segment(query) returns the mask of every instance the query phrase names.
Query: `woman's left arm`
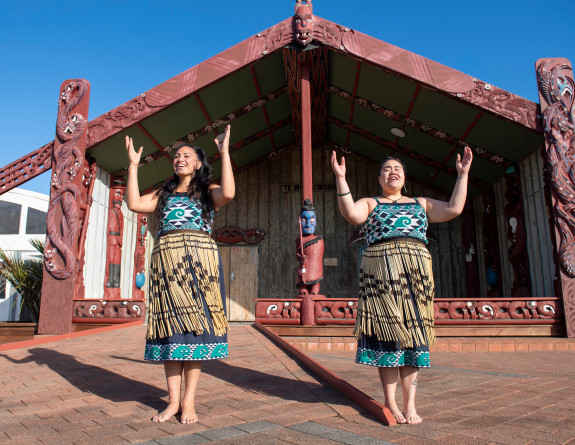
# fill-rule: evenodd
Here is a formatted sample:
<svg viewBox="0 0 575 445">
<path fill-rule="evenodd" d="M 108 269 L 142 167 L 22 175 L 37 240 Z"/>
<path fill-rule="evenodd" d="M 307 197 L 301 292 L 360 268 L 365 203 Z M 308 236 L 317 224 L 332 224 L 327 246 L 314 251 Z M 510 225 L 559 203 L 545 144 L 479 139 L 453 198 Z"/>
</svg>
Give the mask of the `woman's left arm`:
<svg viewBox="0 0 575 445">
<path fill-rule="evenodd" d="M 229 151 L 230 125 L 227 126 L 222 140 L 214 139 L 221 157 L 221 185 L 212 185 L 210 189 L 212 201 L 215 211 L 224 205 L 233 199 L 235 195 L 235 184 Z"/>
<path fill-rule="evenodd" d="M 421 198 L 422 204 L 426 210 L 429 221 L 435 223 L 448 221 L 456 217 L 462 213 L 466 201 L 468 181 L 468 175 L 473 156 L 470 148 L 467 145 L 464 150 L 463 160 L 459 154 L 457 156 L 456 165 L 458 176 L 449 202 L 437 200 L 430 198 Z"/>
</svg>

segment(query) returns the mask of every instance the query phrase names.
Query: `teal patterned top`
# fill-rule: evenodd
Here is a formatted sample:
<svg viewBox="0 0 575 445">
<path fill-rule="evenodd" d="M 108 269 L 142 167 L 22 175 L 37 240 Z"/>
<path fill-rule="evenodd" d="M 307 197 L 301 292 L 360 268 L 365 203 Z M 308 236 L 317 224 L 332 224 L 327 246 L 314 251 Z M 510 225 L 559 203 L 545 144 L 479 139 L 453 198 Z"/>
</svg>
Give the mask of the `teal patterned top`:
<svg viewBox="0 0 575 445">
<path fill-rule="evenodd" d="M 428 221 L 425 211 L 415 197 L 415 203 L 383 203 L 375 198 L 377 204 L 362 227 L 368 245 L 381 241 L 397 238 L 412 238 L 422 241 L 427 244 L 426 232 L 428 225 Z"/>
<path fill-rule="evenodd" d="M 214 213 L 212 208 L 209 221 L 202 219 L 202 208 L 200 203 L 195 199 L 191 199 L 187 193 L 173 193 L 169 198 L 167 203 L 162 213 L 162 217 L 160 225 L 159 236 L 168 231 L 181 229 L 198 230 L 211 233 Z"/>
</svg>

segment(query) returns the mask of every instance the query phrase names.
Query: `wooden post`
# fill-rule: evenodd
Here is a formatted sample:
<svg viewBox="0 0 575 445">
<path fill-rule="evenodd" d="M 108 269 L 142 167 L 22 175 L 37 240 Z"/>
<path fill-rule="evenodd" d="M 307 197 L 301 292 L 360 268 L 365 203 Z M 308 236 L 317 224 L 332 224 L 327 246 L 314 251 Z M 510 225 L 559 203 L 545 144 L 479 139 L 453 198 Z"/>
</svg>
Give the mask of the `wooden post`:
<svg viewBox="0 0 575 445">
<path fill-rule="evenodd" d="M 47 215 L 47 236 L 45 248 L 41 306 L 38 327 L 38 334 L 62 334 L 72 332 L 72 312 L 74 295 L 77 288 L 75 284 L 78 259 L 81 224 L 80 211 L 84 162 L 87 139 L 88 116 L 90 85 L 85 79 L 66 80 L 61 86 L 54 148 L 52 158 L 52 177 L 50 189 L 50 200 Z"/>
<path fill-rule="evenodd" d="M 301 110 L 302 132 L 302 168 L 303 190 L 302 202 L 308 199 L 313 203 L 313 190 L 312 167 L 312 123 L 311 101 L 310 68 L 308 64 L 301 64 Z"/>
<path fill-rule="evenodd" d="M 572 174 L 575 168 L 575 149 L 574 138 L 575 120 L 573 112 L 575 101 L 575 85 L 571 63 L 566 58 L 548 59 L 539 59 L 536 64 L 541 110 L 545 139 L 545 178 L 548 191 L 546 195 L 550 218 L 551 236 L 554 244 L 555 262 L 557 269 L 556 292 L 563 300 L 567 337 L 575 338 L 575 220 L 574 209 L 575 185 Z"/>
<path fill-rule="evenodd" d="M 301 111 L 302 139 L 301 143 L 302 157 L 302 177 L 303 191 L 302 202 L 308 199 L 313 203 L 312 157 L 311 102 L 310 68 L 307 63 L 301 63 Z M 301 309 L 301 325 L 315 325 L 314 312 L 314 305 L 313 296 L 309 294 L 298 295 L 302 298 Z"/>
</svg>

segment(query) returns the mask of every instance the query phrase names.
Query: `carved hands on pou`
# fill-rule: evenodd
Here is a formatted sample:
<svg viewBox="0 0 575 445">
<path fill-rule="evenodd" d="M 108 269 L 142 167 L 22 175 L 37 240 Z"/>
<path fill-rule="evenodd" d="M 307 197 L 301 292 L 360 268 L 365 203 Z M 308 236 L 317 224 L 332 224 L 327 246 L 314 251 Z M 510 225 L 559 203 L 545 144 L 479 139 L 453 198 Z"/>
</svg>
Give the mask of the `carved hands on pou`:
<svg viewBox="0 0 575 445">
<path fill-rule="evenodd" d="M 130 165 L 139 165 L 141 158 L 141 156 L 143 151 L 143 147 L 142 145 L 139 149 L 137 153 L 135 150 L 133 144 L 133 139 L 128 136 L 125 137 L 126 144 L 126 148 L 129 161 Z"/>
</svg>

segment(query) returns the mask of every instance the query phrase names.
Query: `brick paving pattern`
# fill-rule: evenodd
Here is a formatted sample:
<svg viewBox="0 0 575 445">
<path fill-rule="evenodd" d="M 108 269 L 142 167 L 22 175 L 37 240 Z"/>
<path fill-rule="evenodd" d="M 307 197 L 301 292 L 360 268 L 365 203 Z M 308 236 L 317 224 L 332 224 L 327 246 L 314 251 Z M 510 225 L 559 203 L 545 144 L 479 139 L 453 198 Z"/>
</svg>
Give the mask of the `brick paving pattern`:
<svg viewBox="0 0 575 445">
<path fill-rule="evenodd" d="M 575 350 L 569 348 L 574 341 L 562 341 L 566 348 L 523 352 L 466 352 L 436 351 L 432 353 L 432 368 L 421 372 L 418 393 L 419 412 L 425 420 L 422 425 L 386 427 L 307 371 L 264 336 L 249 325 L 233 325 L 230 335 L 230 359 L 206 363 L 199 384 L 197 398 L 198 424 L 181 426 L 176 418 L 162 424 L 151 423 L 150 418 L 166 405 L 167 397 L 162 365 L 143 361 L 145 326 L 138 326 L 50 343 L 0 352 L 0 442 L 14 444 L 116 444 L 135 443 L 158 444 L 309 444 L 351 443 L 356 444 L 491 444 L 559 444 L 575 442 Z M 382 397 L 376 369 L 353 364 L 354 352 L 344 345 L 333 350 L 307 350 L 308 354 L 339 376 L 380 401 Z"/>
</svg>

